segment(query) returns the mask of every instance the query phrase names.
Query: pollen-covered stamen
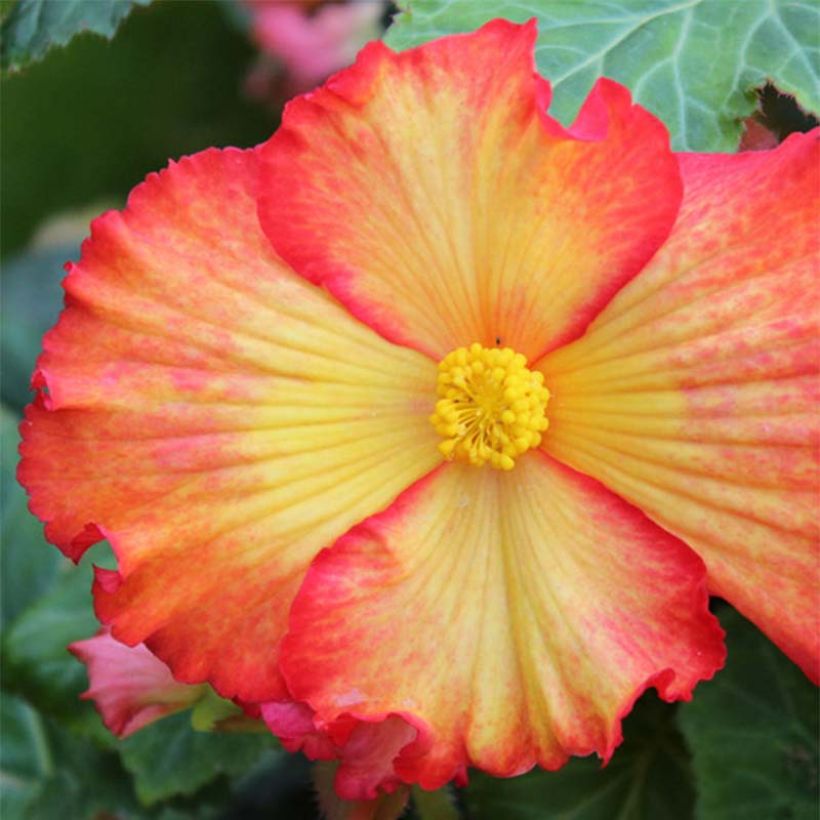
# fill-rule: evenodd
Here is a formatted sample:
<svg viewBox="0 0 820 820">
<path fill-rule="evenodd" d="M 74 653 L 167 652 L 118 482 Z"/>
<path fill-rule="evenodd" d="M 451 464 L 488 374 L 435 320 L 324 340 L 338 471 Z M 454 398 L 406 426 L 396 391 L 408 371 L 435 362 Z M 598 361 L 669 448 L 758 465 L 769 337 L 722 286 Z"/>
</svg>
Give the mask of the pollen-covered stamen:
<svg viewBox="0 0 820 820">
<path fill-rule="evenodd" d="M 463 460 L 480 467 L 488 462 L 498 469 L 511 470 L 518 456 L 541 443 L 542 433 L 549 426 L 545 413 L 549 395 L 541 373 L 527 369 L 525 357 L 509 348 L 486 348 L 475 342 L 469 348 L 463 347 L 450 352 L 439 364 L 437 392 L 439 396 L 431 422 L 444 439 L 438 446 L 445 458 Z"/>
</svg>

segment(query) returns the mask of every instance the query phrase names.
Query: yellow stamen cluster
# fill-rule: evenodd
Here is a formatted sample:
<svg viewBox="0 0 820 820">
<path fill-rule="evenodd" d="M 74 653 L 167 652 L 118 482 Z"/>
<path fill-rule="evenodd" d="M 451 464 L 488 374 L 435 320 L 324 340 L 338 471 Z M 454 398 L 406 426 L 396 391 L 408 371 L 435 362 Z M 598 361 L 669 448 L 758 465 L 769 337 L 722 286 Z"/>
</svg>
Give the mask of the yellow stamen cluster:
<svg viewBox="0 0 820 820">
<path fill-rule="evenodd" d="M 439 445 L 439 450 L 448 460 L 457 459 L 479 466 L 489 462 L 496 469 L 511 470 L 518 456 L 541 443 L 542 433 L 549 426 L 545 413 L 549 396 L 542 373 L 527 369 L 525 357 L 509 348 L 486 348 L 476 342 L 468 348 L 462 347 L 451 352 L 440 362 L 437 389 L 439 397 L 430 421 L 444 439 Z"/>
</svg>

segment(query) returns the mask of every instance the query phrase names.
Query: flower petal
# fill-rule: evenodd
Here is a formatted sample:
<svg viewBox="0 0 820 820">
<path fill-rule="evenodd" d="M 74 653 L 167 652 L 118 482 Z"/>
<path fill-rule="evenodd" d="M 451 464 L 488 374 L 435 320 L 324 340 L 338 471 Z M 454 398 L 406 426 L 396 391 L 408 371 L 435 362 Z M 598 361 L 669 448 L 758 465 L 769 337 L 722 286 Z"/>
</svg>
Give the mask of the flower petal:
<svg viewBox="0 0 820 820">
<path fill-rule="evenodd" d="M 336 747 L 323 731 L 317 730 L 313 720 L 314 714 L 313 710 L 305 704 L 288 700 L 283 701 L 271 701 L 261 705 L 261 715 L 271 729 L 277 736 L 286 750 L 293 753 L 303 751 L 311 760 L 333 760 L 336 756 Z"/>
<path fill-rule="evenodd" d="M 402 786 L 391 794 L 381 795 L 373 800 L 365 801 L 348 801 L 339 797 L 339 780 L 337 763 L 317 763 L 312 768 L 312 778 L 321 817 L 327 820 L 397 820 L 408 815 L 405 811 L 411 793 L 407 786 Z M 445 814 L 439 814 L 440 820 L 446 820 Z"/>
<path fill-rule="evenodd" d="M 673 235 L 648 268 L 612 301 L 581 340 L 546 357 L 540 365 L 551 391 L 550 428 L 544 446 L 557 458 L 605 483 L 695 549 L 706 562 L 712 591 L 727 598 L 816 679 L 820 670 L 820 624 L 818 618 L 817 462 L 820 421 L 817 411 L 818 383 L 818 213 L 817 202 L 820 132 L 793 137 L 773 152 L 681 157 L 687 194 Z"/>
<path fill-rule="evenodd" d="M 284 695 L 277 669 L 277 649 L 293 595 L 312 556 L 358 521 L 388 505 L 399 492 L 438 463 L 437 438 L 428 421 L 436 377 L 434 364 L 420 354 L 390 345 L 348 315 L 325 294 L 289 271 L 273 254 L 255 215 L 256 154 L 230 150 L 203 152 L 151 177 L 132 193 L 127 210 L 101 216 L 66 282 L 68 308 L 47 338 L 34 380 L 48 391 L 28 410 L 19 479 L 30 490 L 32 510 L 47 523 L 47 536 L 76 560 L 92 541 L 107 536 L 117 554 L 119 574 L 99 571 L 95 589 L 97 613 L 117 639 L 130 644 L 144 642 L 185 682 L 210 681 L 222 695 L 254 701 Z"/>
<path fill-rule="evenodd" d="M 317 725 L 316 714 L 307 704 L 291 701 L 279 701 L 262 704 L 261 713 L 268 726 L 277 736 L 285 749 L 291 752 L 301 751 L 312 760 L 335 760 L 339 763 L 334 776 L 336 794 L 347 800 L 373 800 L 382 792 L 393 792 L 403 783 L 394 770 L 394 760 L 404 747 L 417 740 L 419 733 L 414 725 L 396 714 L 373 720 L 359 720 L 351 716 L 344 716 L 329 726 Z"/>
<path fill-rule="evenodd" d="M 444 466 L 409 489 L 388 510 L 358 526 L 315 560 L 294 603 L 282 653 L 282 669 L 293 696 L 316 710 L 313 722 L 332 738 L 353 718 L 369 723 L 388 718 L 406 723 L 409 734 L 394 763 L 397 777 L 435 789 L 475 765 L 497 775 L 511 776 L 538 764 L 557 769 L 569 755 L 596 752 L 607 759 L 620 741 L 620 720 L 646 686 L 654 686 L 666 700 L 686 699 L 698 680 L 709 677 L 723 663 L 722 631 L 708 611 L 703 563 L 683 545 L 597 483 L 536 452 L 521 458 L 510 474 L 458 464 Z M 359 799 L 372 798 L 371 783 L 361 779 Z M 336 739 L 345 767 L 346 735 Z"/>
<path fill-rule="evenodd" d="M 115 640 L 105 629 L 94 637 L 71 644 L 68 649 L 87 666 L 90 687 L 81 697 L 94 701 L 107 728 L 118 737 L 125 737 L 161 718 L 190 707 L 206 693 L 206 687 L 180 683 L 173 678 L 169 669 L 142 644 L 130 647 Z"/>
<path fill-rule="evenodd" d="M 680 177 L 664 125 L 632 102 L 626 89 L 608 80 L 599 81 L 569 132 L 545 114 L 549 89 L 533 70 L 534 21 L 522 27 L 497 19 L 471 35 L 451 36 L 396 55 L 379 42 L 366 46 L 353 67 L 335 76 L 322 89 L 289 103 L 280 129 L 262 149 L 268 165 L 260 209 L 261 224 L 279 253 L 303 276 L 326 287 L 357 316 L 388 338 L 441 358 L 453 348 L 476 341 L 491 347 L 498 340 L 531 358 L 580 334 L 597 311 L 645 264 L 670 231 L 680 202 Z"/>
</svg>

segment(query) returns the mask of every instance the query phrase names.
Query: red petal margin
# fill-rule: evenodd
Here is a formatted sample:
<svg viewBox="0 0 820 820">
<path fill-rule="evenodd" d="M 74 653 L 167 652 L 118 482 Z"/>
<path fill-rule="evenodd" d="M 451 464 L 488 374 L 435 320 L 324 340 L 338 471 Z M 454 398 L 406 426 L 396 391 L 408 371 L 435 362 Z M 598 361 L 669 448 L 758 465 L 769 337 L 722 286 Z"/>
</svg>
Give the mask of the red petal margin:
<svg viewBox="0 0 820 820">
<path fill-rule="evenodd" d="M 620 721 L 647 686 L 654 686 L 665 700 L 688 699 L 696 682 L 711 676 L 724 662 L 723 633 L 708 609 L 704 565 L 688 548 L 595 482 L 536 452 L 521 458 L 510 475 L 453 463 L 439 469 L 406 491 L 391 508 L 359 525 L 315 559 L 293 606 L 280 662 L 291 693 L 301 704 L 262 709 L 274 732 L 287 731 L 290 743 L 328 752 L 319 740 L 322 732 L 340 756 L 339 783 L 346 797 L 371 800 L 378 785 L 390 789 L 403 780 L 432 790 L 455 778 L 463 780 L 470 765 L 500 776 L 517 775 L 537 764 L 555 770 L 571 755 L 600 754 L 606 761 L 621 740 Z M 386 759 L 363 761 L 364 749 L 352 742 L 358 732 L 375 733 L 392 755 L 392 767 Z"/>
<path fill-rule="evenodd" d="M 488 347 L 500 342 L 532 358 L 577 336 L 614 293 L 639 271 L 669 234 L 681 200 L 680 174 L 663 124 L 631 101 L 628 90 L 609 80 L 599 80 L 569 131 L 545 114 L 550 90 L 534 69 L 535 25 L 495 20 L 473 34 L 446 37 L 397 55 L 379 42 L 366 46 L 353 67 L 338 74 L 320 89 L 288 104 L 281 128 L 262 149 L 267 166 L 260 206 L 260 222 L 277 251 L 302 275 L 332 292 L 351 312 L 387 338 L 440 359 L 453 348 L 477 341 Z"/>
<path fill-rule="evenodd" d="M 644 271 L 615 297 L 580 340 L 547 356 L 539 365 L 551 390 L 550 427 L 543 446 L 551 455 L 606 484 L 696 551 L 707 565 L 711 591 L 728 599 L 816 681 L 820 680 L 820 528 L 818 524 L 820 463 L 820 128 L 810 134 L 793 135 L 776 150 L 732 155 L 681 155 L 685 194 L 680 217 L 669 240 Z"/>
<path fill-rule="evenodd" d="M 46 523 L 46 536 L 76 561 L 93 541 L 106 536 L 118 559 L 118 572 L 99 570 L 94 590 L 96 611 L 116 639 L 130 645 L 144 643 L 185 683 L 210 682 L 224 697 L 255 701 L 286 696 L 276 661 L 292 598 L 312 557 L 359 521 L 388 505 L 401 491 L 440 462 L 436 434 L 427 420 L 435 387 L 435 365 L 419 353 L 388 344 L 315 287 L 291 272 L 274 254 L 256 218 L 257 155 L 252 151 L 207 151 L 176 163 L 132 191 L 126 210 L 100 216 L 65 282 L 67 308 L 46 339 L 34 381 L 41 391 L 22 426 L 20 481 L 29 490 L 31 510 Z"/>
<path fill-rule="evenodd" d="M 263 703 L 261 710 L 262 716 L 271 730 L 280 740 L 284 748 L 291 752 L 301 751 L 312 760 L 337 760 L 338 764 L 334 779 L 335 792 L 344 800 L 373 800 L 380 793 L 395 791 L 404 783 L 394 769 L 394 761 L 407 745 L 428 747 L 429 743 L 418 738 L 428 736 L 418 722 L 401 715 L 391 715 L 374 719 L 359 719 L 352 715 L 345 715 L 328 725 L 318 724 L 315 713 L 307 704 L 289 701 Z"/>
</svg>

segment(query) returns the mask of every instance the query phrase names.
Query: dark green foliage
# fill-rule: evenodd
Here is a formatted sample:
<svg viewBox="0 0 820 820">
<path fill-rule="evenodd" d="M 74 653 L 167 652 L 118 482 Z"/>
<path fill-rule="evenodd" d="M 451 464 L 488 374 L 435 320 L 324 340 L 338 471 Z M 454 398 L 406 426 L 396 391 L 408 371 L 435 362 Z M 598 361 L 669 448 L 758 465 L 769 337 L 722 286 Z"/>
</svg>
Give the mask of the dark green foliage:
<svg viewBox="0 0 820 820">
<path fill-rule="evenodd" d="M 2 712 L 3 743 L 0 747 L 0 763 L 3 780 L 1 813 L 4 820 L 49 820 L 53 818 L 84 820 L 102 812 L 122 814 L 126 817 L 138 817 L 139 808 L 127 775 L 116 754 L 105 750 L 61 727 L 53 721 L 41 715 L 22 700 L 5 694 L 0 705 Z"/>
<path fill-rule="evenodd" d="M 64 275 L 63 265 L 68 260 L 78 258 L 80 235 L 75 242 L 62 242 L 20 253 L 3 265 L 2 287 L 3 321 L 0 325 L 0 361 L 3 377 L 0 387 L 3 402 L 19 413 L 31 399 L 29 381 L 39 354 L 43 335 L 56 321 L 63 303 L 63 291 L 60 284 Z M 84 233 L 85 226 L 77 231 Z"/>
<path fill-rule="evenodd" d="M 75 730 L 91 732 L 100 737 L 108 739 L 91 704 L 78 702 L 78 696 L 87 686 L 84 667 L 66 650 L 69 643 L 92 636 L 100 627 L 93 613 L 91 598 L 92 564 L 114 566 L 106 544 L 94 547 L 78 568 L 62 558 L 51 589 L 20 614 L 6 632 L 2 642 L 5 686 L 23 695 L 42 710 L 60 717 Z M 54 547 L 37 544 L 33 548 L 54 552 Z"/>
<path fill-rule="evenodd" d="M 692 702 L 681 707 L 680 725 L 693 753 L 693 766 L 699 794 L 697 817 L 706 820 L 741 817 L 745 820 L 814 820 L 818 815 L 818 691 L 795 666 L 761 633 L 734 610 L 725 609 L 720 617 L 727 632 L 728 658 L 726 668 L 712 681 L 701 685 Z"/>
<path fill-rule="evenodd" d="M 0 479 L 0 612 L 4 626 L 22 612 L 28 605 L 49 588 L 55 577 L 62 560 L 57 552 L 44 541 L 42 526 L 28 511 L 26 494 L 16 480 L 19 415 L 4 404 L 0 409 L 0 464 L 3 470 Z"/>
<path fill-rule="evenodd" d="M 126 768 L 132 773 L 139 798 L 146 806 L 179 794 L 186 795 L 194 792 L 221 774 L 242 776 L 260 761 L 270 766 L 281 753 L 273 737 L 268 734 L 221 734 L 197 732 L 191 727 L 190 713 L 181 713 L 164 719 L 136 733 L 121 743 L 122 760 Z"/>
<path fill-rule="evenodd" d="M 106 207 L 122 207 L 127 192 L 149 173 L 165 167 L 169 159 L 210 147 L 227 145 L 250 146 L 266 139 L 275 127 L 275 119 L 243 98 L 242 82 L 254 56 L 249 40 L 228 23 L 216 3 L 199 1 L 156 3 L 129 16 L 111 44 L 99 38 L 80 37 L 65 49 L 53 50 L 44 60 L 0 81 L 3 115 L 0 124 L 2 167 L 2 253 L 21 248 L 42 220 L 68 209 L 90 208 L 86 221 Z"/>
<path fill-rule="evenodd" d="M 597 757 L 573 760 L 556 773 L 537 769 L 519 778 L 500 780 L 475 773 L 463 795 L 471 820 L 492 820 L 503 817 L 507 820 L 638 820 L 654 818 L 669 820 L 687 820 L 691 818 L 695 798 L 688 753 L 675 724 L 676 707 L 661 702 L 651 693 L 641 699 L 624 725 L 625 741 L 606 768 Z"/>
</svg>

